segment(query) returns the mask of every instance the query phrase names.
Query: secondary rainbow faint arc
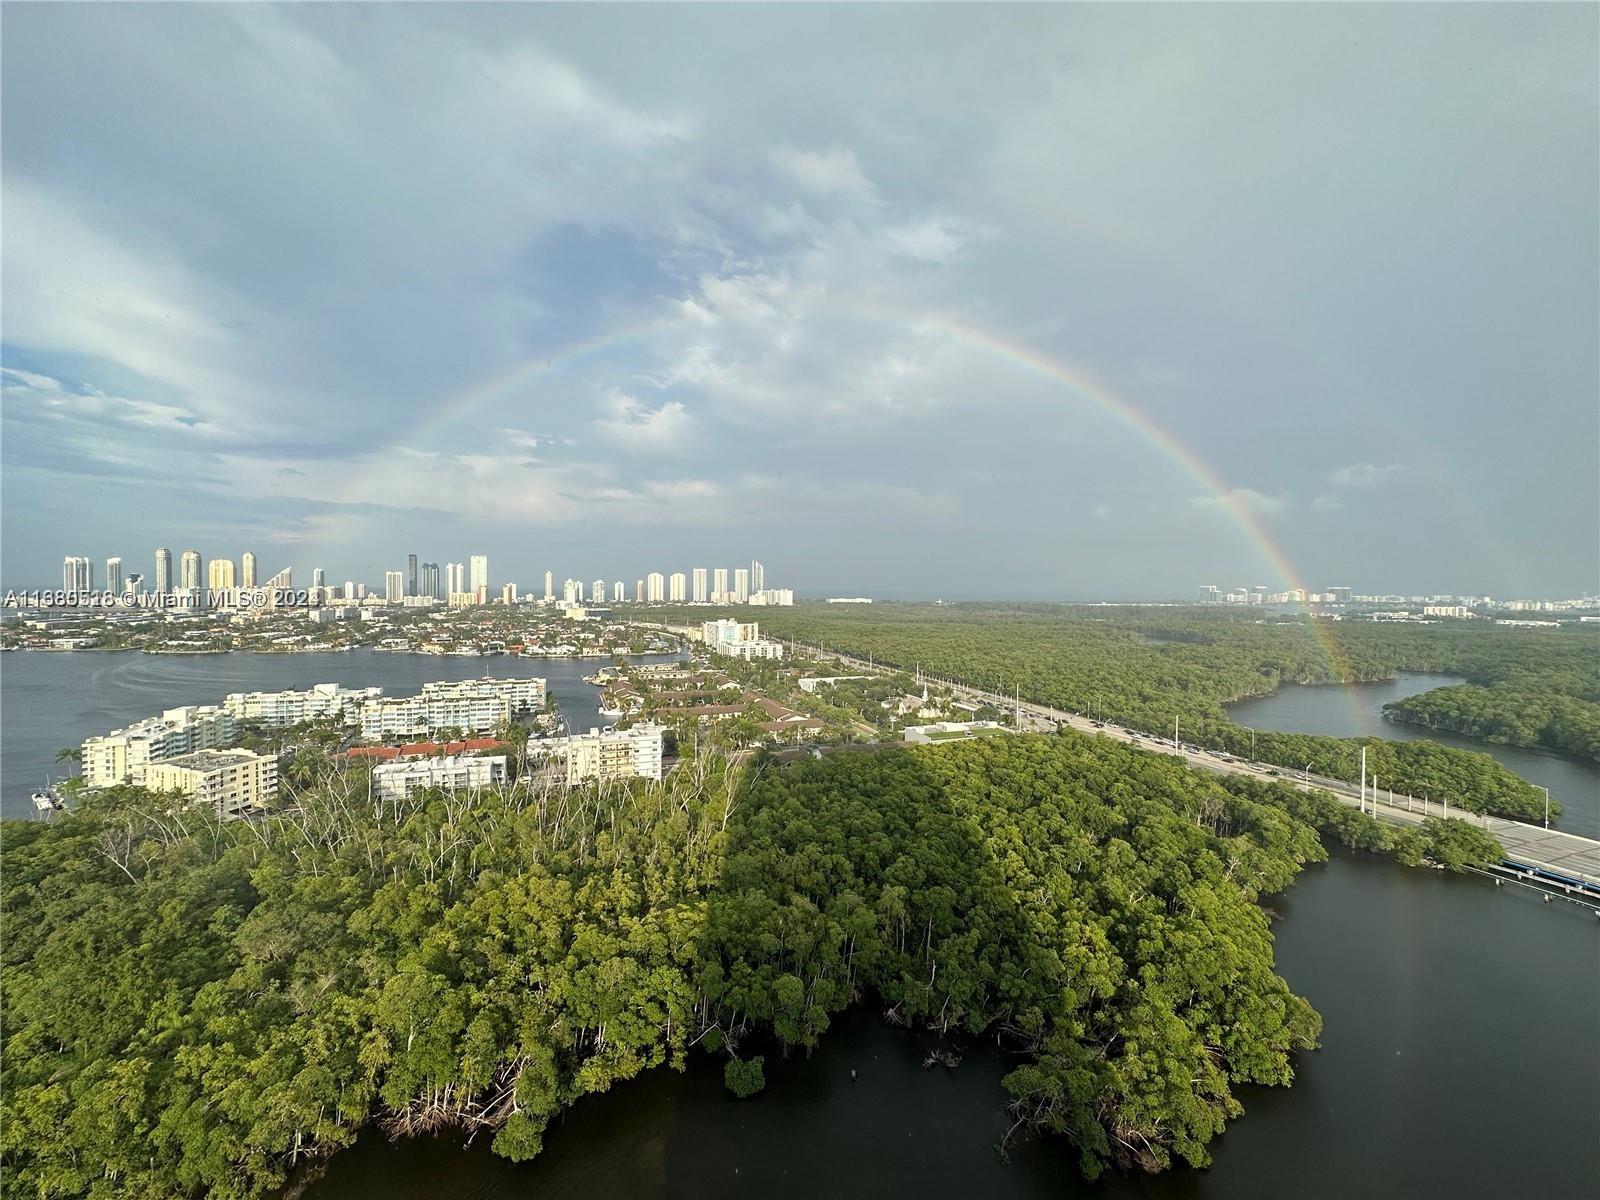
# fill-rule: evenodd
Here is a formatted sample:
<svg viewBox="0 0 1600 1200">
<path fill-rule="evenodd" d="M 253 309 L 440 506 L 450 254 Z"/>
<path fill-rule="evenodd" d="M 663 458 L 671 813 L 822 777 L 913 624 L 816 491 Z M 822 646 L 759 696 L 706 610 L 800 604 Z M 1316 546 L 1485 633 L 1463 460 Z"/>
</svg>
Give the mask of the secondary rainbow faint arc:
<svg viewBox="0 0 1600 1200">
<path fill-rule="evenodd" d="M 961 321 L 925 314 L 904 317 L 865 313 L 869 319 L 933 331 L 1047 377 L 1125 426 L 1183 470 L 1215 501 L 1256 548 L 1288 588 L 1309 593 L 1292 562 L 1259 519 L 1209 464 L 1169 431 L 1130 402 L 1123 399 L 1082 370 L 1060 362 L 1032 348 Z M 688 317 L 655 319 L 572 344 L 557 351 L 517 363 L 443 400 L 424 421 L 388 447 L 391 451 L 421 442 L 430 431 L 469 415 L 507 389 L 590 355 L 688 323 Z M 1310 628 L 1336 671 L 1343 678 L 1354 677 L 1348 662 L 1336 641 L 1314 620 Z"/>
</svg>

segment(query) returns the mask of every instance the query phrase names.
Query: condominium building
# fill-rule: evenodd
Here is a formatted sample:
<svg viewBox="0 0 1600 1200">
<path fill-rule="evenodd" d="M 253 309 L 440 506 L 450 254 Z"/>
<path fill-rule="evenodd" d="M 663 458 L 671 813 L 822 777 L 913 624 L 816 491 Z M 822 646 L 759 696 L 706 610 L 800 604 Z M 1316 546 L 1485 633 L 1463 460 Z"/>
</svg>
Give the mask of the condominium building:
<svg viewBox="0 0 1600 1200">
<path fill-rule="evenodd" d="M 487 589 L 489 583 L 488 560 L 486 555 L 480 554 L 470 555 L 470 581 L 467 589 L 475 592 Z"/>
<path fill-rule="evenodd" d="M 544 599 L 548 602 L 553 601 L 554 597 L 553 582 L 553 571 L 547 570 L 544 577 Z"/>
<path fill-rule="evenodd" d="M 607 592 L 605 580 L 596 578 L 592 583 L 589 598 L 591 603 L 600 605 L 605 603 Z"/>
<path fill-rule="evenodd" d="M 764 564 L 757 560 L 753 560 L 751 567 L 750 585 L 752 592 L 760 592 L 765 591 L 764 570 Z"/>
<path fill-rule="evenodd" d="M 122 559 L 118 557 L 111 557 L 106 560 L 105 569 L 105 587 L 108 592 L 120 595 L 123 589 Z"/>
<path fill-rule="evenodd" d="M 222 707 L 209 705 L 174 708 L 104 735 L 86 739 L 81 746 L 83 779 L 92 787 L 107 787 L 126 782 L 140 783 L 149 764 L 174 758 L 198 750 L 229 746 L 235 735 L 234 717 Z"/>
<path fill-rule="evenodd" d="M 507 756 L 479 756 L 458 755 L 409 759 L 385 763 L 374 768 L 372 775 L 375 790 L 382 799 L 403 798 L 421 790 L 436 788 L 447 791 L 469 790 L 494 786 L 505 782 L 508 777 Z"/>
<path fill-rule="evenodd" d="M 750 574 L 747 568 L 739 568 L 734 571 L 733 603 L 742 604 L 748 603 L 750 592 Z"/>
<path fill-rule="evenodd" d="M 172 589 L 172 555 L 170 549 L 164 548 L 157 548 L 155 552 L 155 562 L 154 587 L 157 594 L 164 595 L 170 593 Z"/>
<path fill-rule="evenodd" d="M 225 697 L 223 707 L 235 720 L 255 722 L 275 728 L 344 714 L 353 718 L 364 703 L 382 697 L 383 689 L 377 686 L 358 689 L 347 689 L 335 683 L 318 683 L 308 689 L 267 692 L 232 693 Z M 333 614 L 339 610 L 330 608 L 317 611 Z"/>
<path fill-rule="evenodd" d="M 205 749 L 151 764 L 144 771 L 144 785 L 153 791 L 182 793 L 195 804 L 211 807 L 220 819 L 235 819 L 264 809 L 277 795 L 277 761 L 275 756 L 238 749 L 228 750 Z"/>
<path fill-rule="evenodd" d="M 675 572 L 669 577 L 668 586 L 668 600 L 673 603 L 683 603 L 687 597 L 687 578 L 683 572 Z"/>
<path fill-rule="evenodd" d="M 202 580 L 203 562 L 202 557 L 198 551 L 190 549 L 182 552 L 180 560 L 179 588 L 188 591 L 195 591 L 203 586 Z"/>
<path fill-rule="evenodd" d="M 636 777 L 657 780 L 662 779 L 663 728 L 650 724 L 641 724 L 625 730 L 607 731 L 592 728 L 587 734 L 530 742 L 530 752 L 545 753 L 564 760 L 566 783 L 575 784 L 586 780 Z"/>
<path fill-rule="evenodd" d="M 390 604 L 398 604 L 405 598 L 405 577 L 402 571 L 396 570 L 385 571 L 385 601 Z"/>
<path fill-rule="evenodd" d="M 619 580 L 613 582 L 612 595 L 612 599 L 614 603 L 621 603 L 625 601 L 626 597 L 625 583 Z"/>
<path fill-rule="evenodd" d="M 692 598 L 694 604 L 703 604 L 708 602 L 707 570 L 703 568 L 694 568 L 692 574 Z"/>
<path fill-rule="evenodd" d="M 84 556 L 66 556 L 63 562 L 62 589 L 71 592 L 87 592 L 93 589 L 93 561 Z"/>
<path fill-rule="evenodd" d="M 713 652 L 746 659 L 781 659 L 783 650 L 782 643 L 761 638 L 758 623 L 741 623 L 728 618 L 702 623 L 702 640 Z"/>
<path fill-rule="evenodd" d="M 213 559 L 210 563 L 208 569 L 208 586 L 214 590 L 232 589 L 235 585 L 235 565 L 231 559 Z"/>
<path fill-rule="evenodd" d="M 724 568 L 713 569 L 713 579 L 711 600 L 712 604 L 724 604 L 729 602 L 728 583 L 728 570 Z"/>
<path fill-rule="evenodd" d="M 240 586 L 244 588 L 254 588 L 257 583 L 257 558 L 253 552 L 245 551 L 241 559 L 241 573 Z"/>
<path fill-rule="evenodd" d="M 363 703 L 358 714 L 362 737 L 376 739 L 427 734 L 457 728 L 467 733 L 491 731 L 508 720 L 514 713 L 536 710 L 545 703 L 545 680 L 541 678 L 487 679 L 428 683 L 414 697 L 374 698 Z"/>
<path fill-rule="evenodd" d="M 662 603 L 665 599 L 665 583 L 664 576 L 658 572 L 653 572 L 646 575 L 646 600 L 650 603 Z"/>
</svg>

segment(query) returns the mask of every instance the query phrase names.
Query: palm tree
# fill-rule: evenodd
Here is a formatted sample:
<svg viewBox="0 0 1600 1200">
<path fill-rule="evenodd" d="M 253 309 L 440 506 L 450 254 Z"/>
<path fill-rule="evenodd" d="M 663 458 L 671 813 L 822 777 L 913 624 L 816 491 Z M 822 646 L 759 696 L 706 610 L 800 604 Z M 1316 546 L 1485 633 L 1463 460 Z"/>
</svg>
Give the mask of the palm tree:
<svg viewBox="0 0 1600 1200">
<path fill-rule="evenodd" d="M 81 767 L 82 757 L 82 751 L 80 747 L 70 746 L 59 750 L 54 758 L 56 762 L 69 762 Z"/>
</svg>

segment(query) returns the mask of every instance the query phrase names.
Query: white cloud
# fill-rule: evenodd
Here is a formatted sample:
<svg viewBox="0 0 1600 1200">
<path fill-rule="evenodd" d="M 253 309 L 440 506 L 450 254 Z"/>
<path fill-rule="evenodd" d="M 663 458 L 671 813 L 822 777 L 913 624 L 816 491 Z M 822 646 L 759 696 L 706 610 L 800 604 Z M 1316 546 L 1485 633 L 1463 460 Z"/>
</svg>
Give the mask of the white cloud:
<svg viewBox="0 0 1600 1200">
<path fill-rule="evenodd" d="M 924 263 L 945 263 L 954 257 L 977 236 L 966 223 L 944 217 L 934 217 L 911 224 L 889 228 L 883 236 L 892 253 Z"/>
<path fill-rule="evenodd" d="M 659 408 L 652 408 L 621 390 L 613 389 L 604 400 L 602 408 L 607 415 L 594 422 L 594 426 L 601 437 L 615 445 L 637 451 L 663 451 L 682 445 L 692 429 L 693 419 L 684 404 L 675 400 L 664 401 Z"/>
<path fill-rule="evenodd" d="M 1330 480 L 1335 486 L 1351 488 L 1365 488 L 1377 486 L 1404 469 L 1401 464 L 1391 464 L 1381 465 L 1365 462 L 1340 467 L 1331 473 Z"/>
<path fill-rule="evenodd" d="M 878 199 L 877 189 L 863 172 L 853 151 L 841 146 L 819 151 L 800 150 L 786 145 L 775 148 L 771 153 L 772 161 L 781 171 L 807 191 L 826 196 L 842 196 L 866 203 L 876 203 Z"/>
<path fill-rule="evenodd" d="M 1313 509 L 1320 511 L 1333 511 L 1344 508 L 1344 502 L 1342 497 L 1336 493 L 1330 493 L 1319 494 L 1312 502 Z"/>
<path fill-rule="evenodd" d="M 1268 495 L 1248 487 L 1232 488 L 1220 496 L 1203 496 L 1191 498 L 1187 503 L 1189 508 L 1198 511 L 1224 511 L 1241 508 L 1261 517 L 1277 516 L 1288 510 L 1291 501 L 1285 496 Z"/>
</svg>

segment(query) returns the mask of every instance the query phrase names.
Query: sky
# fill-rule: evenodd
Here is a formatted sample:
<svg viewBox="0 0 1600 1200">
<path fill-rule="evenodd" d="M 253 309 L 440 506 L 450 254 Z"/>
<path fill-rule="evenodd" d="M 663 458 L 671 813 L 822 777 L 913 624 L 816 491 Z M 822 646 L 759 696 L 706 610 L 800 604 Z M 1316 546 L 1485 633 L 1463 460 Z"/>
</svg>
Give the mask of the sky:
<svg viewBox="0 0 1600 1200">
<path fill-rule="evenodd" d="M 625 578 L 763 559 L 770 585 L 816 594 L 1040 599 L 1191 598 L 1202 584 L 1563 597 L 1600 589 L 1600 9 L 1590 5 L 999 6 L 5 5 L 0 250 L 0 575 L 8 587 L 55 586 L 68 553 L 151 572 L 155 546 L 296 568 L 377 584 L 410 553 L 441 563 L 487 552 L 493 582 Z"/>
</svg>

